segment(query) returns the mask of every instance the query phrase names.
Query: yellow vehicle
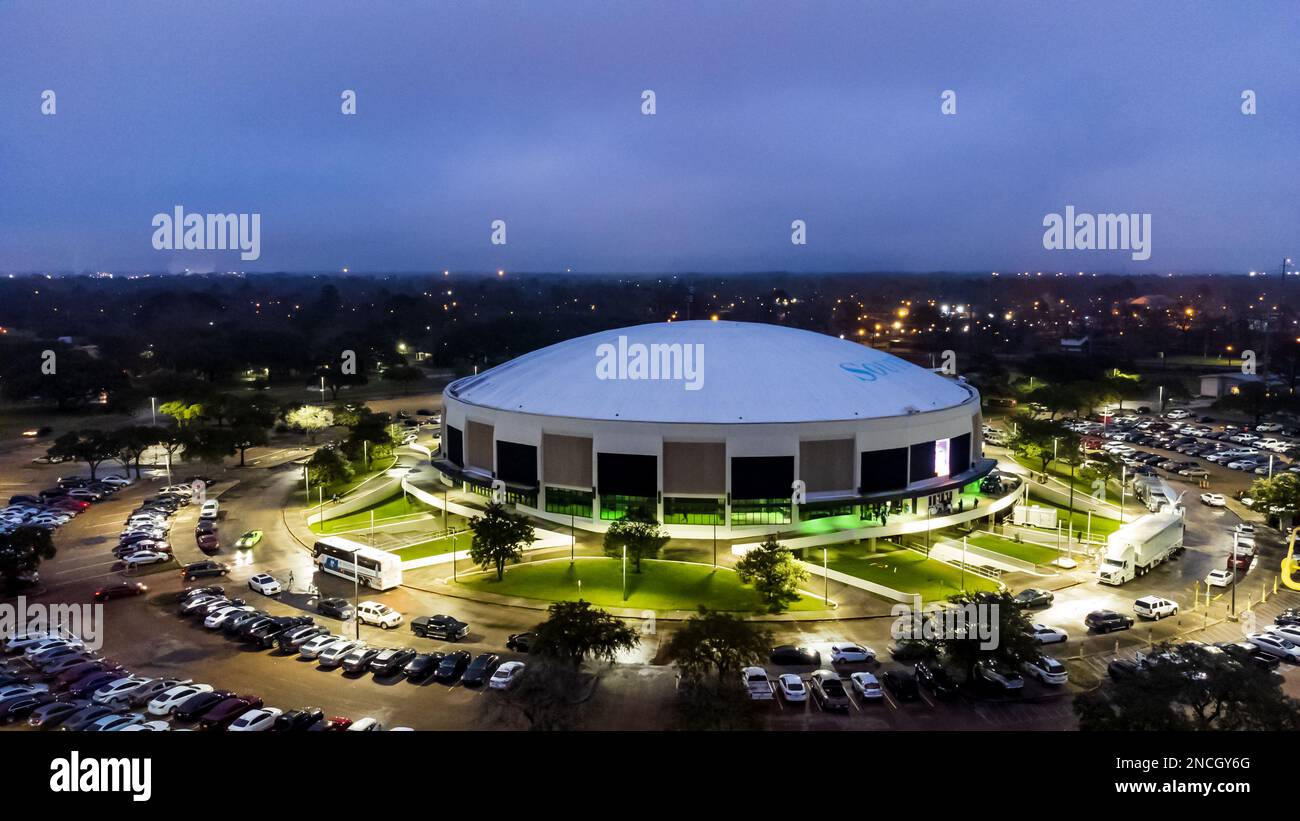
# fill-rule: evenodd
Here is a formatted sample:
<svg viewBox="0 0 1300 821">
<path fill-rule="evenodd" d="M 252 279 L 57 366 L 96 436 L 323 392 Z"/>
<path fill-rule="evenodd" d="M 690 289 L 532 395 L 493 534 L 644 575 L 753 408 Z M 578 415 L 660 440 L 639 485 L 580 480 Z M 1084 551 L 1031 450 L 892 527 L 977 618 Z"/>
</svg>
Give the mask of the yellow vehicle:
<svg viewBox="0 0 1300 821">
<path fill-rule="evenodd" d="M 1300 563 L 1295 554 L 1297 538 L 1300 534 L 1300 527 L 1296 527 L 1291 531 L 1288 547 L 1288 551 L 1281 564 L 1281 579 L 1284 585 L 1290 589 L 1300 591 L 1300 580 L 1296 579 L 1295 574 L 1300 568 Z"/>
</svg>

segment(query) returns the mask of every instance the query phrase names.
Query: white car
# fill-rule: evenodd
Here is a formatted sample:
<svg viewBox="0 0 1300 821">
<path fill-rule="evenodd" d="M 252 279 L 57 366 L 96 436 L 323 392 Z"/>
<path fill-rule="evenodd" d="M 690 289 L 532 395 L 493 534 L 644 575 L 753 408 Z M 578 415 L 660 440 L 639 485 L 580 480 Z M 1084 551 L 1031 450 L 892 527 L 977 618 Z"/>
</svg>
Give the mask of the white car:
<svg viewBox="0 0 1300 821">
<path fill-rule="evenodd" d="M 325 634 L 309 640 L 302 645 L 299 649 L 299 657 L 306 659 L 317 659 L 322 653 L 335 644 L 341 642 L 346 642 L 347 640 L 340 636 L 331 634 Z"/>
<path fill-rule="evenodd" d="M 779 676 L 777 680 L 777 687 L 783 700 L 792 703 L 803 702 L 807 700 L 807 689 L 801 677 L 797 674 L 787 673 Z"/>
<path fill-rule="evenodd" d="M 1266 628 L 1266 633 L 1282 638 L 1293 643 L 1300 644 L 1300 625 L 1276 625 L 1271 625 Z"/>
<path fill-rule="evenodd" d="M 1137 599 L 1134 603 L 1134 610 L 1137 615 L 1149 619 L 1158 620 L 1168 616 L 1177 615 L 1179 611 L 1177 603 L 1171 600 L 1156 596 L 1148 596 Z"/>
<path fill-rule="evenodd" d="M 1022 672 L 1046 685 L 1065 685 L 1068 680 L 1068 673 L 1065 667 L 1060 662 L 1053 658 L 1045 656 L 1041 656 L 1035 660 L 1023 662 L 1021 666 Z"/>
<path fill-rule="evenodd" d="M 377 720 L 372 717 L 363 717 L 355 722 L 346 729 L 349 731 L 359 732 L 374 731 L 380 731 L 383 729 L 381 724 Z"/>
<path fill-rule="evenodd" d="M 231 617 L 243 612 L 249 612 L 255 609 L 251 606 L 245 605 L 230 605 L 219 609 L 213 612 L 206 617 L 203 624 L 206 628 L 214 630 L 222 628 Z"/>
<path fill-rule="evenodd" d="M 856 672 L 850 675 L 851 686 L 854 692 L 864 699 L 872 700 L 883 699 L 884 695 L 880 682 L 875 675 L 865 672 Z"/>
<path fill-rule="evenodd" d="M 36 683 L 29 683 L 25 684 L 16 684 L 0 687 L 0 701 L 6 700 L 13 697 L 31 695 L 37 693 L 41 693 L 48 692 L 48 685 Z"/>
<path fill-rule="evenodd" d="M 42 641 L 62 638 L 52 631 L 28 631 L 28 632 L 9 637 L 5 640 L 4 649 L 6 653 L 15 653 Z"/>
<path fill-rule="evenodd" d="M 1214 569 L 1209 572 L 1204 581 L 1207 586 L 1212 587 L 1228 587 L 1233 583 L 1234 575 L 1232 572 L 1225 569 Z"/>
<path fill-rule="evenodd" d="M 137 713 L 129 713 L 125 714 L 112 714 L 105 716 L 94 722 L 84 730 L 88 732 L 107 732 L 120 731 L 137 724 L 143 723 L 144 717 Z"/>
<path fill-rule="evenodd" d="M 1189 478 L 1204 478 L 1209 476 L 1208 471 L 1203 468 L 1197 467 L 1192 468 L 1185 468 L 1178 471 L 1179 475 Z"/>
<path fill-rule="evenodd" d="M 282 587 L 279 581 L 269 574 L 261 573 L 250 578 L 248 582 L 249 588 L 263 595 L 270 596 L 279 595 L 282 591 Z"/>
<path fill-rule="evenodd" d="M 249 710 L 237 718 L 227 729 L 232 732 L 259 732 L 271 729 L 275 721 L 284 712 L 278 708 L 270 707 Z"/>
<path fill-rule="evenodd" d="M 1064 642 L 1068 639 L 1068 635 L 1065 631 L 1058 628 L 1040 624 L 1034 624 L 1030 633 L 1039 644 L 1043 644 Z"/>
<path fill-rule="evenodd" d="M 108 706 L 129 703 L 132 694 L 139 687 L 150 683 L 153 679 L 148 677 L 138 676 L 129 676 L 109 683 L 95 691 L 92 697 L 94 703 Z"/>
<path fill-rule="evenodd" d="M 209 692 L 213 690 L 212 686 L 205 684 L 188 684 L 174 686 L 160 694 L 149 702 L 147 709 L 149 714 L 159 716 L 170 716 L 180 704 L 198 693 Z"/>
<path fill-rule="evenodd" d="M 121 728 L 120 732 L 163 732 L 171 729 L 167 721 L 159 720 L 152 720 L 131 724 Z"/>
<path fill-rule="evenodd" d="M 360 603 L 357 608 L 357 618 L 363 623 L 377 625 L 384 629 L 392 629 L 402 623 L 402 615 L 391 607 L 375 601 L 366 601 Z"/>
<path fill-rule="evenodd" d="M 1200 497 L 1203 504 L 1215 507 L 1226 507 L 1226 499 L 1223 494 L 1213 493 L 1203 493 Z"/>
<path fill-rule="evenodd" d="M 200 510 L 199 518 L 203 520 L 213 520 L 218 518 L 219 508 L 219 502 L 213 498 L 204 502 Z"/>
<path fill-rule="evenodd" d="M 347 655 L 358 648 L 364 646 L 363 642 L 346 639 L 330 645 L 318 654 L 318 665 L 323 668 L 331 668 L 339 666 Z"/>
<path fill-rule="evenodd" d="M 1249 537 L 1253 540 L 1255 533 L 1255 527 L 1252 523 L 1240 522 L 1235 527 L 1235 532 Z"/>
<path fill-rule="evenodd" d="M 167 562 L 172 559 L 172 555 L 159 552 L 146 550 L 133 553 L 125 557 L 123 561 L 128 569 Z"/>
<path fill-rule="evenodd" d="M 134 707 L 141 707 L 145 706 L 162 693 L 180 685 L 189 683 L 189 680 L 184 680 L 173 678 L 157 678 L 148 683 L 137 688 L 130 695 L 130 705 Z"/>
<path fill-rule="evenodd" d="M 831 647 L 831 663 L 868 663 L 874 661 L 876 657 L 875 651 L 870 648 L 848 642 L 836 642 Z"/>
<path fill-rule="evenodd" d="M 526 667 L 525 662 L 515 661 L 508 661 L 498 667 L 489 680 L 489 688 L 494 689 L 504 690 L 512 688 Z"/>
<path fill-rule="evenodd" d="M 133 480 L 127 477 L 119 476 L 108 476 L 100 479 L 101 482 L 121 488 L 132 484 Z"/>
<path fill-rule="evenodd" d="M 1192 414 L 1188 411 L 1184 409 L 1175 409 L 1165 413 L 1165 418 L 1173 420 L 1180 420 L 1189 418 Z"/>
<path fill-rule="evenodd" d="M 30 659 L 48 650 L 68 646 L 84 650 L 84 645 L 79 639 L 56 637 L 49 637 L 31 642 L 22 647 L 25 658 Z"/>
<path fill-rule="evenodd" d="M 1293 662 L 1300 661 L 1300 646 L 1289 640 L 1279 636 L 1268 634 L 1254 634 L 1248 636 L 1247 640 L 1264 652 L 1279 658 L 1285 658 Z"/>
</svg>

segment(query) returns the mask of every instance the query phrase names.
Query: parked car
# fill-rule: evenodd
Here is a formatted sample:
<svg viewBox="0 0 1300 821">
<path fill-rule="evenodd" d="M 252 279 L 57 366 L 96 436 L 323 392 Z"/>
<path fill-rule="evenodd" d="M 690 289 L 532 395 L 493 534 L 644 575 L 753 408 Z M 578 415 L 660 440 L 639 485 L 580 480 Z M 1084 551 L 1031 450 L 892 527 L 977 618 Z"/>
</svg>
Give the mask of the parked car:
<svg viewBox="0 0 1300 821">
<path fill-rule="evenodd" d="M 1040 656 L 1036 659 L 1028 660 L 1022 663 L 1021 668 L 1022 672 L 1038 680 L 1045 685 L 1062 685 L 1068 682 L 1068 673 L 1065 667 L 1056 659 L 1046 656 Z"/>
<path fill-rule="evenodd" d="M 1102 633 L 1107 633 L 1118 630 L 1130 629 L 1134 623 L 1134 619 L 1110 610 L 1098 610 L 1088 614 L 1085 619 L 1087 629 Z"/>
<path fill-rule="evenodd" d="M 317 603 L 317 613 L 346 621 L 352 619 L 354 614 L 352 606 L 346 599 L 334 597 L 330 598 L 319 599 Z"/>
<path fill-rule="evenodd" d="M 508 661 L 499 665 L 492 674 L 488 682 L 489 689 L 507 690 L 514 686 L 526 668 L 525 663 L 518 661 Z"/>
<path fill-rule="evenodd" d="M 473 687 L 480 686 L 486 683 L 500 663 L 500 657 L 492 653 L 482 653 L 474 658 L 463 674 L 461 681 L 463 685 Z"/>
<path fill-rule="evenodd" d="M 462 650 L 446 654 L 440 663 L 438 668 L 434 675 L 436 680 L 443 683 L 451 683 L 457 680 L 467 668 L 472 658 L 471 654 L 467 651 Z"/>
<path fill-rule="evenodd" d="M 1235 579 L 1235 572 L 1225 569 L 1213 569 L 1207 575 L 1204 580 L 1205 584 L 1210 587 L 1228 587 L 1232 585 Z"/>
<path fill-rule="evenodd" d="M 214 689 L 208 684 L 178 684 L 158 694 L 148 703 L 146 710 L 150 715 L 161 716 L 168 716 L 175 712 L 181 704 L 197 694 L 210 692 Z"/>
<path fill-rule="evenodd" d="M 883 700 L 884 695 L 880 682 L 874 674 L 867 672 L 855 672 L 850 675 L 851 689 L 866 701 Z"/>
<path fill-rule="evenodd" d="M 1247 637 L 1248 641 L 1263 652 L 1276 657 L 1285 659 L 1292 662 L 1300 661 L 1300 646 L 1283 637 L 1271 634 L 1265 633 L 1261 634 L 1253 634 Z"/>
<path fill-rule="evenodd" d="M 814 698 L 823 709 L 848 711 L 850 704 L 850 700 L 838 673 L 832 670 L 820 669 L 812 673 L 809 680 L 809 686 Z"/>
<path fill-rule="evenodd" d="M 276 639 L 276 643 L 280 652 L 287 654 L 297 654 L 300 648 L 306 643 L 322 635 L 328 635 L 327 628 L 313 624 L 302 624 L 290 628 L 279 634 Z"/>
<path fill-rule="evenodd" d="M 868 647 L 846 642 L 837 642 L 831 645 L 831 664 L 848 663 L 867 663 L 875 661 L 876 657 L 875 651 Z"/>
<path fill-rule="evenodd" d="M 807 648 L 790 645 L 782 645 L 773 648 L 769 657 L 771 663 L 775 665 L 790 666 L 813 665 L 820 664 L 820 652 L 812 651 Z"/>
<path fill-rule="evenodd" d="M 388 648 L 379 652 L 370 662 L 370 670 L 377 677 L 385 677 L 404 672 L 405 665 L 417 656 L 416 650 L 409 648 Z"/>
<path fill-rule="evenodd" d="M 348 673 L 361 673 L 368 670 L 371 662 L 382 650 L 364 645 L 356 647 L 342 659 L 341 665 L 344 671 Z"/>
<path fill-rule="evenodd" d="M 529 652 L 536 638 L 536 633 L 530 631 L 522 633 L 514 634 L 509 635 L 506 644 L 507 648 L 518 652 L 525 653 Z"/>
<path fill-rule="evenodd" d="M 403 668 L 403 673 L 410 682 L 419 682 L 425 680 L 434 674 L 441 663 L 445 654 L 438 652 L 416 654 Z"/>
<path fill-rule="evenodd" d="M 318 666 L 324 669 L 330 669 L 340 666 L 345 658 L 359 647 L 363 646 L 361 642 L 348 639 L 343 640 L 331 645 L 321 651 L 318 657 Z"/>
<path fill-rule="evenodd" d="M 363 623 L 375 625 L 385 629 L 391 629 L 397 627 L 402 621 L 402 615 L 387 605 L 374 601 L 366 601 L 359 604 L 357 608 L 357 618 Z"/>
<path fill-rule="evenodd" d="M 899 702 L 908 702 L 917 700 L 920 696 L 917 683 L 913 674 L 905 671 L 897 671 L 891 670 L 883 673 L 880 678 L 881 683 Z"/>
<path fill-rule="evenodd" d="M 419 616 L 411 621 L 410 626 L 412 631 L 415 635 L 429 638 L 435 638 L 453 642 L 465 637 L 468 633 L 469 625 L 448 615 Z"/>
<path fill-rule="evenodd" d="M 1135 600 L 1134 605 L 1134 611 L 1138 616 L 1149 619 L 1157 620 L 1178 614 L 1179 610 L 1177 603 L 1169 599 L 1157 596 L 1146 596 Z"/>
<path fill-rule="evenodd" d="M 318 659 L 320 654 L 333 645 L 347 640 L 337 634 L 322 633 L 302 643 L 299 649 L 299 657 L 306 659 Z"/>
<path fill-rule="evenodd" d="M 231 696 L 217 703 L 204 712 L 198 720 L 200 728 L 208 730 L 225 730 L 240 716 L 250 710 L 260 708 L 262 704 L 262 698 L 255 696 Z"/>
<path fill-rule="evenodd" d="M 976 679 L 997 690 L 1008 693 L 1014 693 L 1020 691 L 1024 685 L 1023 679 L 1019 673 L 1008 667 L 986 660 L 975 663 L 974 672 Z"/>
<path fill-rule="evenodd" d="M 921 661 L 914 664 L 914 673 L 919 684 L 927 688 L 939 699 L 948 699 L 957 695 L 958 691 L 957 683 L 947 669 L 937 662 L 931 661 Z"/>
<path fill-rule="evenodd" d="M 277 717 L 273 726 L 273 730 L 293 732 L 305 731 L 324 720 L 324 715 L 321 708 L 311 708 L 290 710 Z"/>
<path fill-rule="evenodd" d="M 271 730 L 284 711 L 273 707 L 260 707 L 247 711 L 231 722 L 227 729 L 233 732 L 258 732 Z"/>
</svg>

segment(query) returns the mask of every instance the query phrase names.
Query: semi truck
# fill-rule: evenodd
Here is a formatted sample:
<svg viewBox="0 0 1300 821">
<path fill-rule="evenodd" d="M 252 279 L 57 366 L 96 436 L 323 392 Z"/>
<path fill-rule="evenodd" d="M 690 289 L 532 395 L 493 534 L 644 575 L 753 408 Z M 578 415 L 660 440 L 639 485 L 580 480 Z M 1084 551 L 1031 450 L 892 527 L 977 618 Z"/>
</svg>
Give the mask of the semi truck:
<svg viewBox="0 0 1300 821">
<path fill-rule="evenodd" d="M 1118 529 L 1108 537 L 1106 551 L 1098 571 L 1098 581 L 1105 584 L 1120 585 L 1144 574 L 1182 549 L 1184 540 L 1184 518 L 1182 508 L 1167 504 L 1157 512 L 1146 515 Z"/>
</svg>

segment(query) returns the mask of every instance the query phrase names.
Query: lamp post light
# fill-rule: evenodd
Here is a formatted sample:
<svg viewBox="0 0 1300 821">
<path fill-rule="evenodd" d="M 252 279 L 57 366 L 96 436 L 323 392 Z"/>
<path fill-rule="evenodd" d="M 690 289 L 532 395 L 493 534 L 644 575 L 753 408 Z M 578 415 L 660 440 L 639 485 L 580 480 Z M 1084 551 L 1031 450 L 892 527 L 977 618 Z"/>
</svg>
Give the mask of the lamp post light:
<svg viewBox="0 0 1300 821">
<path fill-rule="evenodd" d="M 150 396 L 151 410 L 151 426 L 156 426 L 156 397 Z"/>
<path fill-rule="evenodd" d="M 624 543 L 622 553 L 622 600 L 627 601 L 627 545 Z"/>
<path fill-rule="evenodd" d="M 829 604 L 828 585 L 829 580 L 828 571 L 828 548 L 823 547 L 823 567 L 824 593 L 823 597 L 825 602 Z"/>
</svg>

